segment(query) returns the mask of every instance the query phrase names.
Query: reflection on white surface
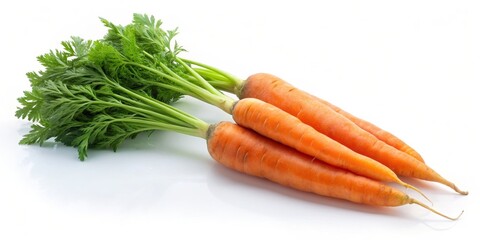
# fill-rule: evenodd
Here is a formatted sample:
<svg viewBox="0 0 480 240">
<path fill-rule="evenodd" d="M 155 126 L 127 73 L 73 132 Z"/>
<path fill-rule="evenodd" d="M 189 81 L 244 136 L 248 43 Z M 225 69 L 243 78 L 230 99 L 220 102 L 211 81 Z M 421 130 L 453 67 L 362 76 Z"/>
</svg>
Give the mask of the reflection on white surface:
<svg viewBox="0 0 480 240">
<path fill-rule="evenodd" d="M 64 203 L 77 203 L 98 205 L 107 208 L 119 208 L 139 206 L 148 206 L 150 201 L 157 201 L 162 198 L 162 193 L 168 190 L 170 186 L 183 181 L 201 181 L 198 167 L 208 166 L 209 162 L 208 155 L 196 156 L 194 152 L 185 151 L 179 152 L 175 146 L 167 146 L 173 141 L 161 141 L 162 133 L 149 137 L 141 136 L 133 141 L 127 143 L 116 153 L 110 150 L 91 150 L 89 157 L 86 161 L 79 161 L 76 157 L 77 153 L 75 149 L 61 145 L 50 143 L 43 147 L 33 146 L 26 149 L 27 154 L 21 161 L 20 167 L 28 166 L 28 176 L 34 181 L 44 194 Z M 186 138 L 181 140 L 187 145 L 190 140 L 192 145 L 199 144 L 193 139 Z M 157 141 L 164 146 L 156 146 L 150 141 Z"/>
</svg>

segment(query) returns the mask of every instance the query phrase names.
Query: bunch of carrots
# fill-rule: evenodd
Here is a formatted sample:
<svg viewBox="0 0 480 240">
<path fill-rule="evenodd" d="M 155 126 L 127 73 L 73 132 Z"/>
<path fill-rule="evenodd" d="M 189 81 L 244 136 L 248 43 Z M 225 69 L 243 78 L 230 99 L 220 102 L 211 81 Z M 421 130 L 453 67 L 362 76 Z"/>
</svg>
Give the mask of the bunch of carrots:
<svg viewBox="0 0 480 240">
<path fill-rule="evenodd" d="M 162 30 L 162 22 L 149 15 L 134 14 L 132 23 L 123 26 L 101 19 L 108 31 L 103 38 L 95 41 L 74 37 L 70 40 L 62 42 L 63 49 L 52 51 L 38 57 L 45 70 L 27 73 L 32 89 L 19 98 L 20 105 L 15 116 L 33 121 L 31 131 L 24 136 L 20 144 L 41 144 L 50 139 L 78 148 L 79 158 L 85 160 L 88 148 L 111 148 L 115 150 L 125 139 L 134 137 L 139 133 L 160 130 L 173 131 L 206 139 L 207 148 L 212 158 L 229 168 L 300 190 L 362 204 L 378 206 L 399 206 L 409 204 L 416 204 L 446 218 L 454 220 L 461 216 L 449 217 L 387 183 L 394 183 L 414 190 L 426 197 L 419 189 L 402 181 L 399 177 L 409 177 L 440 183 L 463 195 L 467 194 L 428 166 L 417 151 L 392 134 L 366 121 L 354 116 L 330 103 L 295 87 L 276 76 L 264 73 L 255 74 L 243 80 L 212 66 L 178 56 L 186 50 L 174 40 L 178 30 Z M 217 107 L 230 114 L 235 122 L 223 122 L 210 124 L 170 105 L 184 96 L 189 96 Z M 238 99 L 230 98 L 225 92 L 233 93 Z"/>
</svg>

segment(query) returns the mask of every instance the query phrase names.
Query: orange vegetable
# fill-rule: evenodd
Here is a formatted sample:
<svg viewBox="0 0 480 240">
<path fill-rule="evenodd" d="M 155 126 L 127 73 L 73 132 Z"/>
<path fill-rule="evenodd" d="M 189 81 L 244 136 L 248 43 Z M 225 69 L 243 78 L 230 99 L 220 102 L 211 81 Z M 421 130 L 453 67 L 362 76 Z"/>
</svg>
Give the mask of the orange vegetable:
<svg viewBox="0 0 480 240">
<path fill-rule="evenodd" d="M 357 117 L 325 100 L 317 97 L 315 97 L 318 101 L 328 106 L 338 113 L 350 120 L 357 125 L 357 126 L 371 134 L 380 140 L 391 146 L 412 156 L 423 163 L 424 161 L 423 157 L 414 149 L 399 138 L 391 133 L 377 126 L 372 123 Z"/>
<path fill-rule="evenodd" d="M 397 183 L 421 193 L 418 189 L 401 181 L 392 170 L 380 163 L 370 158 L 355 152 L 304 123 L 294 116 L 273 105 L 254 98 L 244 98 L 236 103 L 233 108 L 232 115 L 236 123 L 242 126 L 252 129 L 262 135 L 272 139 L 329 164 L 375 180 L 389 182 Z"/>
<path fill-rule="evenodd" d="M 246 98 L 250 97 L 257 98 L 264 100 L 271 97 L 270 103 L 283 107 L 287 104 L 291 104 L 296 106 L 300 106 L 307 103 L 313 105 L 310 109 L 322 110 L 326 113 L 332 114 L 332 110 L 343 116 L 336 119 L 346 126 L 355 130 L 351 133 L 356 133 L 360 132 L 364 139 L 372 142 L 378 139 L 386 143 L 399 150 L 411 155 L 420 161 L 425 162 L 419 153 L 400 139 L 392 134 L 380 128 L 369 122 L 359 118 L 322 99 L 300 90 L 273 75 L 264 73 L 259 73 L 252 75 L 246 80 L 239 79 L 221 70 L 208 65 L 190 60 L 184 60 L 200 68 L 194 68 L 196 72 L 204 77 L 210 84 L 219 89 L 236 94 L 240 98 Z M 356 147 L 351 145 L 350 148 L 355 149 L 361 149 L 361 147 Z M 346 143 L 359 144 L 352 141 Z M 288 98 L 293 96 L 295 98 Z M 337 141 L 341 139 L 336 138 Z M 359 131 L 364 130 L 365 132 Z"/>
<path fill-rule="evenodd" d="M 312 107 L 309 108 L 318 111 L 317 115 L 324 114 L 333 115 L 333 110 L 341 115 L 332 120 L 341 123 L 354 135 L 360 135 L 364 145 L 369 145 L 379 139 L 397 149 L 405 152 L 413 156 L 423 162 L 424 161 L 418 152 L 398 138 L 390 133 L 379 128 L 371 123 L 356 117 L 328 102 L 299 89 L 293 86 L 279 78 L 273 75 L 264 73 L 259 73 L 250 76 L 244 83 L 244 85 L 239 95 L 240 98 L 255 97 L 265 101 L 269 97 L 273 101 L 279 102 L 273 99 L 276 95 L 287 94 L 282 97 L 291 101 L 288 112 L 292 112 L 299 111 L 299 109 L 294 110 L 295 106 L 305 108 L 305 101 Z M 360 142 L 348 139 L 348 135 L 343 134 L 344 132 L 333 129 L 329 126 L 318 127 L 322 129 L 331 128 L 330 136 L 358 152 L 365 154 L 369 153 Z M 321 124 L 322 119 L 317 119 L 315 125 Z M 258 91 L 258 89 L 263 89 L 263 91 Z M 313 114 L 309 112 L 304 114 Z M 291 96 L 296 98 L 290 98 Z"/>
<path fill-rule="evenodd" d="M 215 125 L 211 125 L 207 138 L 208 151 L 215 160 L 227 167 L 246 174 L 268 179 L 279 184 L 303 191 L 310 192 L 324 196 L 342 199 L 357 203 L 376 206 L 399 206 L 409 204 L 417 204 L 433 212 L 449 219 L 454 220 L 459 217 L 450 217 L 443 214 L 400 191 L 390 186 L 381 183 L 326 164 L 315 158 L 299 152 L 289 147 L 258 134 L 253 131 L 228 122 L 222 122 Z"/>
<path fill-rule="evenodd" d="M 456 185 L 444 178 L 424 163 L 404 152 L 400 151 L 380 140 L 371 134 L 357 126 L 356 124 L 326 105 L 319 102 L 317 98 L 298 89 L 279 78 L 269 74 L 256 74 L 251 76 L 243 83 L 242 88 L 237 91 L 239 98 L 256 98 L 272 104 L 289 113 L 320 132 L 361 154 L 376 160 L 393 170 L 397 175 L 417 178 L 430 181 L 438 182 L 450 187 L 460 194 L 468 194 L 468 192 L 460 190 Z"/>
</svg>

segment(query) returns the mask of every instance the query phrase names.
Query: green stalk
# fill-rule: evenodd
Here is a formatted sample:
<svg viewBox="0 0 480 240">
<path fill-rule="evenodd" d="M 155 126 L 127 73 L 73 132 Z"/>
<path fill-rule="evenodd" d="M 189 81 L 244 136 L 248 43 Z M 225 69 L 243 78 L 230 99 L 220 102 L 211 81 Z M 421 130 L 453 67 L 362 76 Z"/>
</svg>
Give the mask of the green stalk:
<svg viewBox="0 0 480 240">
<path fill-rule="evenodd" d="M 120 107 L 132 112 L 133 113 L 142 113 L 143 116 L 147 117 L 151 116 L 156 118 L 160 121 L 165 121 L 174 124 L 181 125 L 185 125 L 185 122 L 173 117 L 159 113 L 158 114 L 158 109 L 151 105 L 145 104 L 141 102 L 135 101 L 129 98 L 117 94 L 113 94 L 114 97 L 129 103 L 133 105 L 137 105 L 139 107 L 136 107 L 128 105 L 111 103 L 106 102 L 104 103 L 112 106 L 119 107 Z"/>
<path fill-rule="evenodd" d="M 229 73 L 209 65 L 203 63 L 188 59 L 180 58 L 187 63 L 189 63 L 209 70 L 214 73 L 218 74 L 224 77 L 223 80 L 226 80 L 231 87 L 229 88 L 233 89 L 241 85 L 243 81 L 244 80 L 240 79 Z M 211 77 L 214 74 L 210 74 Z"/>
<path fill-rule="evenodd" d="M 203 77 L 205 78 L 214 79 L 221 79 L 222 83 L 223 82 L 229 81 L 229 79 L 223 75 L 219 74 L 220 73 L 201 67 L 197 67 L 199 68 L 192 68 L 192 69 Z M 209 80 L 208 82 L 210 82 Z"/>
<path fill-rule="evenodd" d="M 228 79 L 224 76 L 210 70 L 203 68 L 193 68 L 193 70 L 203 77 L 209 84 L 218 89 L 222 91 L 233 92 L 235 91 L 235 84 L 230 83 Z"/>
<path fill-rule="evenodd" d="M 126 105 L 122 106 L 133 110 L 132 113 L 136 111 L 146 113 L 156 117 L 160 120 L 164 121 L 168 121 L 168 123 L 175 124 L 179 126 L 185 126 L 185 123 L 191 126 L 197 127 L 199 129 L 208 129 L 208 124 L 201 120 L 188 114 L 173 107 L 167 104 L 156 100 L 152 98 L 141 95 L 131 90 L 126 88 L 115 82 L 110 80 L 107 76 L 104 75 L 105 80 L 113 87 L 131 97 L 141 101 L 146 104 L 144 105 L 125 97 L 118 94 L 113 94 L 113 96 L 124 101 L 130 102 L 131 104 L 140 105 L 144 107 L 148 105 L 150 109 L 155 109 L 156 111 L 148 110 L 144 108 L 138 108 L 131 106 Z"/>
<path fill-rule="evenodd" d="M 167 104 L 148 97 L 143 96 L 127 89 L 119 85 L 116 87 L 121 91 L 128 95 L 137 99 L 157 109 L 161 114 L 165 115 L 170 116 L 174 119 L 177 119 L 189 124 L 192 126 L 204 126 L 203 121 L 177 109 Z"/>
<path fill-rule="evenodd" d="M 197 126 L 193 127 L 185 127 L 167 123 L 148 120 L 134 119 L 120 119 L 119 121 L 131 123 L 135 124 L 139 124 L 141 126 L 150 126 L 150 128 L 145 128 L 137 132 L 142 132 L 148 130 L 162 130 L 173 131 L 179 133 L 202 138 L 206 139 L 207 135 L 207 131 L 209 126 L 207 123 L 201 121 L 197 123 Z"/>
<path fill-rule="evenodd" d="M 183 87 L 189 92 L 191 96 L 220 108 L 224 111 L 230 114 L 234 103 L 234 100 L 221 93 L 217 91 L 219 93 L 212 93 L 194 84 L 183 78 L 179 77 L 175 77 L 167 74 L 157 69 L 133 62 L 129 62 L 128 64 L 136 66 L 152 72 L 162 77 L 166 78 L 179 85 Z M 169 68 L 162 64 L 160 66 L 165 69 L 173 73 Z"/>
<path fill-rule="evenodd" d="M 188 70 L 190 74 L 192 74 L 194 78 L 198 80 L 203 87 L 205 89 L 210 92 L 214 94 L 219 94 L 219 91 L 211 85 L 201 76 L 196 72 L 189 66 L 180 58 L 176 58 L 178 62 Z"/>
<path fill-rule="evenodd" d="M 183 94 L 184 95 L 188 95 L 188 92 L 184 89 L 181 88 L 174 85 L 164 83 L 156 81 L 143 79 L 137 79 L 140 81 L 147 84 L 156 86 L 162 88 L 166 89 Z"/>
</svg>

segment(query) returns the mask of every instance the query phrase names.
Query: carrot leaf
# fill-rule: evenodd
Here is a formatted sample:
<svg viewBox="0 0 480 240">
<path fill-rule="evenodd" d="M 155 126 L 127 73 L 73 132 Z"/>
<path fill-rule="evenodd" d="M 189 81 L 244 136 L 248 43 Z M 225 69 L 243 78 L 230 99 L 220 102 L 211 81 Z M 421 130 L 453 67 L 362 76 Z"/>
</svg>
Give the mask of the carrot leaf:
<svg viewBox="0 0 480 240">
<path fill-rule="evenodd" d="M 69 41 L 62 42 L 63 49 L 52 51 L 37 58 L 44 67 L 44 70 L 27 74 L 31 82 L 32 90 L 24 92 L 24 96 L 18 98 L 21 105 L 17 110 L 16 116 L 20 118 L 26 118 L 34 123 L 29 131 L 19 143 L 24 144 L 43 143 L 51 138 L 68 146 L 78 147 L 79 159 L 86 159 L 88 148 L 110 148 L 114 150 L 127 138 L 132 138 L 143 132 L 150 132 L 156 130 L 169 130 L 204 138 L 209 124 L 178 110 L 168 104 L 178 99 L 180 94 L 147 81 L 138 82 L 136 78 L 127 79 L 124 74 L 143 74 L 122 64 L 124 55 L 120 54 L 109 45 L 99 41 L 86 41 L 78 37 L 74 37 Z M 94 61 L 111 61 L 112 64 L 98 64 Z"/>
</svg>

